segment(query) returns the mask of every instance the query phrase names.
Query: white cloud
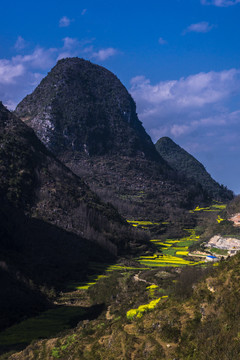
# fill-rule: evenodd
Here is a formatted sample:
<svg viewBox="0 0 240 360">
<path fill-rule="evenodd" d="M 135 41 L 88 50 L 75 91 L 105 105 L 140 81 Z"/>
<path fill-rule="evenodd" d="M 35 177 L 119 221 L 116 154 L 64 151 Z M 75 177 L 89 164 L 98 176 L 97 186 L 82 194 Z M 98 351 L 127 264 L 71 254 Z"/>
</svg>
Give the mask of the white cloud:
<svg viewBox="0 0 240 360">
<path fill-rule="evenodd" d="M 47 69 L 52 66 L 55 62 L 56 56 L 58 50 L 55 48 L 46 49 L 42 48 L 37 48 L 30 54 L 26 55 L 22 56 L 23 55 L 18 55 L 12 58 L 12 63 L 26 64 L 26 66 L 29 66 L 33 68 L 38 68 L 43 70 Z"/>
<path fill-rule="evenodd" d="M 20 63 L 16 63 L 9 61 L 11 60 L 4 59 L 0 59 L 0 84 L 14 84 L 16 80 L 16 78 L 20 77 L 24 72 L 25 71 L 24 66 Z"/>
<path fill-rule="evenodd" d="M 38 47 L 27 53 L 15 56 L 10 59 L 0 59 L 0 100 L 11 109 L 25 96 L 32 91 L 49 70 L 56 64 L 57 60 L 67 57 L 79 56 L 89 59 L 95 59 L 99 61 L 103 61 L 119 52 L 115 48 L 109 48 L 97 50 L 96 49 L 93 44 L 94 39 L 89 39 L 79 40 L 75 38 L 64 37 L 62 47 L 45 49 L 46 48 Z M 23 38 L 19 37 L 17 43 L 16 51 L 21 48 L 25 41 Z"/>
<path fill-rule="evenodd" d="M 59 21 L 59 27 L 68 27 L 73 20 L 69 19 L 67 16 L 63 16 Z"/>
<path fill-rule="evenodd" d="M 63 47 L 65 49 L 73 49 L 75 47 L 79 46 L 80 43 L 79 42 L 76 38 L 65 37 L 63 40 L 63 44 L 64 42 Z"/>
<path fill-rule="evenodd" d="M 134 98 L 140 100 L 143 104 L 147 104 L 157 108 L 166 103 L 174 103 L 176 109 L 202 107 L 208 104 L 215 103 L 229 96 L 234 91 L 239 88 L 240 83 L 239 79 L 240 75 L 240 70 L 232 69 L 219 72 L 212 71 L 207 73 L 202 72 L 194 75 L 191 75 L 186 78 L 181 78 L 178 80 L 163 81 L 151 86 L 150 81 L 143 76 L 137 76 L 131 80 L 131 92 Z"/>
<path fill-rule="evenodd" d="M 94 52 L 92 53 L 91 58 L 93 58 L 99 61 L 103 61 L 112 56 L 116 55 L 118 52 L 118 50 L 113 48 L 107 48 L 103 49 L 98 50 L 100 51 Z"/>
<path fill-rule="evenodd" d="M 195 120 L 190 122 L 186 125 L 173 124 L 170 128 L 170 132 L 173 136 L 178 137 L 182 135 L 185 135 L 197 130 L 198 131 L 202 130 L 201 129 L 201 128 L 206 130 L 208 128 L 216 128 L 228 126 L 232 126 L 237 124 L 240 123 L 240 110 L 236 110 L 238 111 L 223 113 L 224 114 L 218 113 L 217 115 L 213 115 L 209 117 L 203 118 L 198 119 L 200 120 Z M 214 132 L 207 134 L 211 136 L 216 134 Z"/>
<path fill-rule="evenodd" d="M 77 56 L 81 50 L 80 49 L 81 45 L 79 41 L 75 38 L 74 38 L 67 37 L 63 39 L 63 46 L 60 50 L 58 55 L 57 60 L 61 60 L 59 59 L 70 57 Z"/>
<path fill-rule="evenodd" d="M 63 39 L 63 47 L 59 49 L 59 54 L 57 58 L 57 60 L 68 57 L 81 56 L 83 56 L 89 58 L 89 59 L 93 57 L 93 54 L 95 54 L 95 51 L 93 46 L 91 43 L 96 39 L 91 39 L 79 41 L 78 39 L 69 37 L 67 37 Z"/>
<path fill-rule="evenodd" d="M 16 102 L 14 102 L 10 100 L 8 101 L 7 101 L 3 104 L 6 108 L 10 110 L 14 110 L 16 107 L 18 103 Z"/>
<path fill-rule="evenodd" d="M 17 64 L 16 67 L 22 70 L 19 72 L 12 72 L 14 65 L 10 63 L 11 67 L 11 74 L 15 75 L 13 78 L 7 79 L 9 81 L 5 82 L 0 81 L 0 99 L 9 109 L 13 110 L 22 98 L 32 91 L 40 81 L 44 75 L 40 73 L 30 71 L 22 64 Z M 1 63 L 0 68 L 1 70 Z"/>
<path fill-rule="evenodd" d="M 85 15 L 85 14 L 87 11 L 87 9 L 83 9 L 81 13 L 81 15 Z"/>
<path fill-rule="evenodd" d="M 63 39 L 63 47 L 59 50 L 59 54 L 57 58 L 57 60 L 59 60 L 63 58 L 77 56 L 82 56 L 99 61 L 103 61 L 107 59 L 112 56 L 113 56 L 120 52 L 116 49 L 112 48 L 106 48 L 96 51 L 92 43 L 95 39 L 84 40 L 80 41 L 75 38 L 67 37 Z"/>
<path fill-rule="evenodd" d="M 166 42 L 168 41 L 164 40 L 161 36 L 158 40 L 158 41 L 160 45 L 164 45 L 168 43 Z"/>
<path fill-rule="evenodd" d="M 231 69 L 217 72 L 200 73 L 176 80 L 162 81 L 156 84 L 151 84 L 151 82 L 143 76 L 137 76 L 131 80 L 131 87 L 130 91 L 137 105 L 137 112 L 146 129 L 153 137 L 154 141 L 158 139 L 158 136 L 171 135 L 175 137 L 191 134 L 196 131 L 208 127 L 221 127 L 238 122 L 240 123 L 240 111 L 229 111 L 227 104 L 231 99 L 239 93 L 240 87 L 240 70 L 236 69 Z"/>
<path fill-rule="evenodd" d="M 189 32 L 206 33 L 210 31 L 214 28 L 214 25 L 210 25 L 208 22 L 204 21 L 198 23 L 192 24 L 186 28 L 183 32 L 183 34 L 189 33 Z"/>
<path fill-rule="evenodd" d="M 26 49 L 27 43 L 21 36 L 18 36 L 18 38 L 14 46 L 16 50 L 23 50 L 25 47 Z"/>
<path fill-rule="evenodd" d="M 187 125 L 181 125 L 175 124 L 171 127 L 170 132 L 173 136 L 177 137 L 184 134 L 188 133 L 190 131 L 190 127 Z"/>
<path fill-rule="evenodd" d="M 204 5 L 213 5 L 219 7 L 227 7 L 238 4 L 239 2 L 240 4 L 240 0 L 201 0 L 201 3 Z"/>
</svg>

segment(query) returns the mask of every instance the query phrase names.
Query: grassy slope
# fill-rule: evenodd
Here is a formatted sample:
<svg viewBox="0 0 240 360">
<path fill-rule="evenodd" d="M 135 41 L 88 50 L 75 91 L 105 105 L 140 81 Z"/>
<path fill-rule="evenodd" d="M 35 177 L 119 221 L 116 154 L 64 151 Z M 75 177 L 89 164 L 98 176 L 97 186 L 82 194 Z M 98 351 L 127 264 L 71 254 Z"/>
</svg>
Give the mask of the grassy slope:
<svg viewBox="0 0 240 360">
<path fill-rule="evenodd" d="M 86 360 L 95 359 L 115 359 L 130 358 L 136 360 L 145 359 L 163 359 L 176 358 L 181 360 L 190 359 L 206 360 L 207 359 L 216 360 L 220 358 L 226 360 L 238 358 L 240 353 L 240 333 L 239 322 L 240 318 L 239 291 L 240 269 L 240 254 L 210 271 L 186 268 L 179 276 L 173 269 L 169 270 L 140 273 L 140 278 L 157 283 L 161 289 L 155 291 L 154 295 L 149 292 L 143 282 L 137 282 L 128 274 L 115 274 L 97 287 L 92 289 L 94 298 L 100 302 L 104 302 L 110 306 L 110 318 L 106 320 L 104 312 L 99 318 L 88 323 L 83 322 L 73 331 L 54 340 L 45 341 L 31 345 L 28 349 L 21 353 L 13 355 L 10 359 L 51 359 L 58 358 L 62 359 L 79 358 Z M 146 313 L 139 319 L 128 320 L 126 316 L 127 311 L 140 305 L 148 304 L 154 299 L 160 298 L 164 294 L 170 297 L 162 299 L 153 310 Z M 197 278 L 202 278 L 204 275 L 204 279 L 192 287 Z M 176 286 L 171 285 L 177 279 Z M 111 294 L 105 291 L 111 289 Z"/>
</svg>

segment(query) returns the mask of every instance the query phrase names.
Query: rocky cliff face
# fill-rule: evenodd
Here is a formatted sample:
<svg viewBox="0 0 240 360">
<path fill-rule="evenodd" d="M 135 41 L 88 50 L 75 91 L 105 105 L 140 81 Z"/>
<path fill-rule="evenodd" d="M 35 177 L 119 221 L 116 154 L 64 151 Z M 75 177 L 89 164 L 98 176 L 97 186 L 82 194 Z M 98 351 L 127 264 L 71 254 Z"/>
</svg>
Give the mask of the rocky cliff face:
<svg viewBox="0 0 240 360">
<path fill-rule="evenodd" d="M 187 177 L 191 182 L 191 179 L 201 184 L 204 190 L 206 190 L 213 198 L 221 200 L 228 200 L 232 199 L 233 195 L 232 191 L 228 190 L 215 181 L 206 170 L 204 166 L 195 158 L 169 138 L 167 137 L 161 137 L 155 145 L 157 150 L 162 157 L 168 162 L 170 166 L 180 174 Z"/>
</svg>

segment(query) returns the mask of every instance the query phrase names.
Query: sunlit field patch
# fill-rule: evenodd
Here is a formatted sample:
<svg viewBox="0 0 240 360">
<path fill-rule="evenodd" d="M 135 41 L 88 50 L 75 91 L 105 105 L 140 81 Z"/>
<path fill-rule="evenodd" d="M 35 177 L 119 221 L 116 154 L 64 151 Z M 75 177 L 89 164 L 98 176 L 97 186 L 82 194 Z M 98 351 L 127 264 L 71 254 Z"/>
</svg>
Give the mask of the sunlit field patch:
<svg viewBox="0 0 240 360">
<path fill-rule="evenodd" d="M 75 287 L 75 289 L 80 290 L 85 290 L 90 289 L 88 288 L 96 284 L 100 279 L 106 278 L 109 276 L 105 275 L 92 275 L 94 276 L 89 276 L 88 279 L 90 281 L 82 283 Z"/>
<path fill-rule="evenodd" d="M 105 270 L 108 272 L 117 271 L 115 270 L 124 271 L 122 270 L 126 271 L 130 271 L 133 270 L 131 271 L 140 270 L 148 270 L 145 268 L 132 267 L 120 265 L 111 265 Z"/>
<path fill-rule="evenodd" d="M 154 239 L 150 240 L 159 252 L 162 254 L 160 255 L 155 254 L 151 256 L 145 256 L 139 257 L 138 261 L 143 265 L 153 267 L 173 266 L 171 267 L 183 266 L 190 265 L 188 266 L 198 265 L 204 263 L 203 261 L 200 262 L 192 260 L 188 260 L 187 257 L 189 254 L 189 246 L 199 239 L 199 236 L 196 236 L 196 233 L 194 229 L 185 229 L 189 234 L 189 235 L 179 239 L 168 239 L 164 242 L 158 239 Z"/>
<path fill-rule="evenodd" d="M 77 290 L 85 290 L 89 289 L 89 287 L 97 283 L 95 282 L 91 283 L 88 283 L 84 285 L 80 286 L 82 285 L 76 287 Z"/>
<path fill-rule="evenodd" d="M 136 224 L 137 226 L 142 225 L 140 226 L 153 225 L 160 225 L 160 223 L 153 222 L 149 221 L 142 221 L 132 220 L 128 220 L 126 221 L 130 224 Z"/>
<path fill-rule="evenodd" d="M 215 209 L 221 210 L 225 209 L 227 205 L 220 202 L 216 202 L 216 203 L 212 205 L 212 208 L 217 208 Z"/>
<path fill-rule="evenodd" d="M 180 255 L 187 256 L 189 252 L 187 251 L 176 251 L 176 255 Z"/>
<path fill-rule="evenodd" d="M 220 223 L 225 220 L 218 215 L 218 218 L 216 219 L 218 223 Z"/>
<path fill-rule="evenodd" d="M 164 296 L 163 296 L 150 302 L 149 304 L 141 305 L 136 309 L 132 309 L 130 310 L 126 313 L 127 319 L 132 320 L 135 318 L 141 318 L 145 312 L 147 312 L 154 309 L 160 301 L 161 299 L 169 297 L 166 295 Z"/>
<path fill-rule="evenodd" d="M 181 240 L 168 240 L 170 239 L 166 240 L 166 243 L 172 244 L 177 243 L 181 242 L 179 241 Z"/>
<path fill-rule="evenodd" d="M 225 209 L 226 208 L 226 204 L 224 204 L 220 202 L 215 201 L 213 204 L 207 207 L 201 207 L 197 206 L 194 210 L 190 210 L 191 213 L 196 212 L 204 211 L 205 212 L 217 212 Z"/>
<path fill-rule="evenodd" d="M 158 225 L 165 224 L 165 225 L 169 223 L 167 222 L 161 222 L 163 223 L 157 222 L 146 221 L 138 220 L 127 220 L 128 223 L 134 227 L 138 227 L 142 229 L 147 229 L 145 230 L 151 229 L 151 227 Z"/>
<path fill-rule="evenodd" d="M 151 285 L 147 287 L 146 286 L 146 290 L 150 291 L 149 292 L 150 297 L 154 297 L 155 293 L 155 291 L 160 287 L 157 285 L 153 284 Z"/>
<path fill-rule="evenodd" d="M 152 259 L 141 257 L 139 260 L 139 261 L 142 265 L 154 267 L 171 266 L 184 266 L 188 265 L 190 266 L 199 264 L 205 262 L 197 262 L 184 259 L 180 256 L 164 255 L 159 256 L 159 257 Z"/>
</svg>

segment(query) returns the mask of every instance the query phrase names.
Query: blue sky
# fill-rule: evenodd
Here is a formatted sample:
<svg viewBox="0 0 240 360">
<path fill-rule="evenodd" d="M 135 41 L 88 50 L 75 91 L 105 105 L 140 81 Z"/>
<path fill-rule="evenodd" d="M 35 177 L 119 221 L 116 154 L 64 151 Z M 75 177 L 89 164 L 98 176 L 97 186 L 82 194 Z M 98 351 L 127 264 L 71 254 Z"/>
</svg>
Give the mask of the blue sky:
<svg viewBox="0 0 240 360">
<path fill-rule="evenodd" d="M 10 109 L 14 109 L 17 103 L 37 86 L 40 81 L 55 64 L 57 60 L 64 57 L 79 56 L 106 67 L 117 75 L 136 100 L 138 116 L 155 143 L 160 136 L 168 136 L 200 160 L 215 179 L 238 193 L 240 193 L 240 65 L 240 0 L 139 0 L 125 1 L 95 0 L 62 2 L 54 1 L 15 1 L 1 4 L 0 25 L 0 99 Z"/>
</svg>

